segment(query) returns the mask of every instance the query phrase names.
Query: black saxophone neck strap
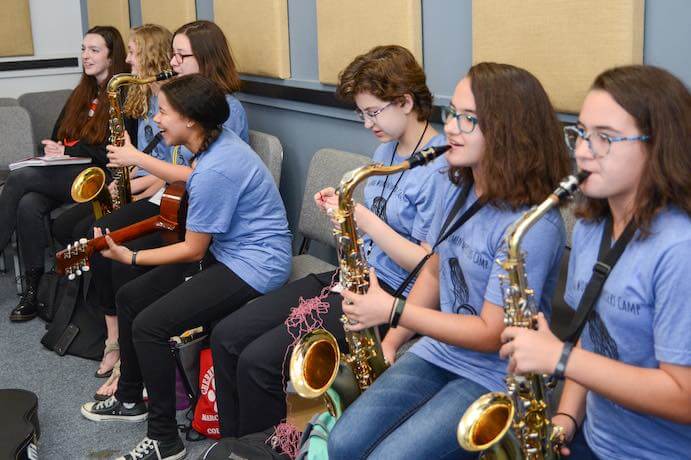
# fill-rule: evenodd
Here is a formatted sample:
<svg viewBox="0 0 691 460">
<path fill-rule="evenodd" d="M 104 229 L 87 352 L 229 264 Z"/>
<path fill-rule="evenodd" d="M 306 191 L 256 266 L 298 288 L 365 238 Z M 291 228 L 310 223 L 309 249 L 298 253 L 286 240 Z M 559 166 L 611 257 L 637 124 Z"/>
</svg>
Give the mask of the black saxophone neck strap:
<svg viewBox="0 0 691 460">
<path fill-rule="evenodd" d="M 613 225 L 611 215 L 608 215 L 605 220 L 605 225 L 599 248 L 597 261 L 593 268 L 593 273 L 584 291 L 573 319 L 570 324 L 565 337 L 565 341 L 573 343 L 577 342 L 596 303 L 601 293 L 607 278 L 636 232 L 638 226 L 631 219 L 613 247 L 611 244 Z"/>
<path fill-rule="evenodd" d="M 400 297 L 407 287 L 415 278 L 429 258 L 433 255 L 436 248 L 445 240 L 457 230 L 483 207 L 485 204 L 478 199 L 454 222 L 454 220 L 467 201 L 473 182 L 469 182 L 460 192 L 450 212 L 440 230 L 439 235 L 430 252 L 423 257 L 398 287 L 394 293 L 394 297 Z"/>
</svg>

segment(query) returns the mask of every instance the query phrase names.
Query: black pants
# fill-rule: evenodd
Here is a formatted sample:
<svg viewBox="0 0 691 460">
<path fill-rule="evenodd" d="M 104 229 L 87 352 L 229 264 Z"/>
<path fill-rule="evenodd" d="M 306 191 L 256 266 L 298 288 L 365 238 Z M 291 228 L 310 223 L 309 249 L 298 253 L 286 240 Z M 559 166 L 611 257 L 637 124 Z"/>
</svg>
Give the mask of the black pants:
<svg viewBox="0 0 691 460">
<path fill-rule="evenodd" d="M 91 269 L 91 278 L 90 289 L 94 289 L 100 306 L 104 309 L 104 315 L 115 315 L 115 295 L 120 287 L 124 286 L 128 282 L 147 271 L 152 267 L 133 267 L 115 262 L 102 256 L 98 253 L 93 253 L 90 259 Z M 92 218 L 89 223 L 85 223 L 86 219 L 77 224 L 88 229 L 87 234 L 90 239 L 93 235 L 93 227 L 98 227 L 105 231 L 105 229 L 116 230 L 159 214 L 159 206 L 146 200 L 141 200 L 129 204 L 116 211 L 105 216 L 94 222 Z M 155 232 L 122 244 L 132 250 L 140 250 L 158 247 L 168 244 L 162 237 L 160 232 Z M 67 216 L 63 221 L 58 223 L 66 228 L 72 216 Z"/>
<path fill-rule="evenodd" d="M 293 340 L 284 323 L 290 312 L 291 307 L 297 306 L 299 297 L 307 299 L 317 296 L 331 282 L 333 271 L 317 275 L 311 275 L 291 283 L 278 290 L 263 296 L 227 317 L 214 328 L 211 338 L 221 435 L 225 437 L 238 437 L 264 430 L 278 423 L 286 417 L 285 383 L 289 378 L 288 369 Z M 347 350 L 343 326 L 340 320 L 342 313 L 340 294 L 331 292 L 325 300 L 330 306 L 328 313 L 322 316 L 323 326 L 335 336 L 342 350 Z M 393 292 L 390 288 L 379 282 L 386 291 Z"/>
<path fill-rule="evenodd" d="M 0 196 L 0 250 L 4 249 L 9 242 L 12 234 L 16 229 L 24 263 L 27 269 L 43 267 L 45 248 L 49 245 L 50 236 L 46 234 L 45 219 L 49 212 L 62 204 L 72 202 L 70 191 L 72 182 L 77 175 L 84 169 L 84 165 L 63 165 L 47 167 L 26 167 L 10 172 Z"/>
<path fill-rule="evenodd" d="M 89 238 L 92 234 L 92 228 L 96 219 L 93 213 L 93 207 L 91 202 L 87 202 L 77 204 L 61 213 L 53 222 L 51 228 L 53 236 L 63 247 L 83 237 Z"/>
<path fill-rule="evenodd" d="M 144 383 L 147 389 L 149 398 L 148 437 L 159 440 L 170 440 L 177 436 L 175 405 L 175 363 L 170 350 L 169 339 L 189 329 L 215 321 L 231 313 L 248 301 L 260 294 L 224 265 L 207 255 L 208 266 L 185 282 L 185 277 L 192 270 L 198 270 L 198 264 L 178 264 L 159 266 L 138 277 L 121 288 L 116 296 L 121 363 L 121 374 L 116 395 L 117 399 L 124 402 L 137 402 L 141 400 Z"/>
</svg>

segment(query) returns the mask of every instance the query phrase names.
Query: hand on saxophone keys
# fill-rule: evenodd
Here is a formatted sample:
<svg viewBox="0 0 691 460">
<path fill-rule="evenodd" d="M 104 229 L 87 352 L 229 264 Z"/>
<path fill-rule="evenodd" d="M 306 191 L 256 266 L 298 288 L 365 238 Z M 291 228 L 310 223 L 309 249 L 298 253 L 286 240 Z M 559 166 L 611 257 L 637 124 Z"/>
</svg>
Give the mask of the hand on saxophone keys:
<svg viewBox="0 0 691 460">
<path fill-rule="evenodd" d="M 144 153 L 139 151 L 132 143 L 128 133 L 125 130 L 124 135 L 125 142 L 123 146 L 109 145 L 106 148 L 108 153 L 107 154 L 109 160 L 108 167 L 115 167 L 138 166 L 138 162 L 141 157 L 147 155 Z"/>
<path fill-rule="evenodd" d="M 529 373 L 544 374 L 553 374 L 563 348 L 563 344 L 551 331 L 543 314 L 539 313 L 537 319 L 537 330 L 520 327 L 508 327 L 502 332 L 501 340 L 503 344 L 499 351 L 501 359 L 509 359 L 508 370 L 509 374 L 525 374 Z"/>
<path fill-rule="evenodd" d="M 390 295 L 380 287 L 374 268 L 370 268 L 369 283 L 369 288 L 366 294 L 358 294 L 348 290 L 344 290 L 341 294 L 343 297 L 342 307 L 345 314 L 348 318 L 347 326 L 349 330 L 358 331 L 371 327 L 387 323 L 389 320 L 394 299 L 394 297 Z"/>
</svg>

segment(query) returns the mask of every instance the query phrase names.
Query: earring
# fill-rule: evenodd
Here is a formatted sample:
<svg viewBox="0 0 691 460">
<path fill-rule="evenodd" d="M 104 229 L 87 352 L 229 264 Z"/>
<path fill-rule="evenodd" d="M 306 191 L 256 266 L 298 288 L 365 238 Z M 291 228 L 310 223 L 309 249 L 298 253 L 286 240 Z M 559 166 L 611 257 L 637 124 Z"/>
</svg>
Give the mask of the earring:
<svg viewBox="0 0 691 460">
<path fill-rule="evenodd" d="M 187 123 L 187 128 L 191 128 L 193 125 L 193 123 Z"/>
</svg>

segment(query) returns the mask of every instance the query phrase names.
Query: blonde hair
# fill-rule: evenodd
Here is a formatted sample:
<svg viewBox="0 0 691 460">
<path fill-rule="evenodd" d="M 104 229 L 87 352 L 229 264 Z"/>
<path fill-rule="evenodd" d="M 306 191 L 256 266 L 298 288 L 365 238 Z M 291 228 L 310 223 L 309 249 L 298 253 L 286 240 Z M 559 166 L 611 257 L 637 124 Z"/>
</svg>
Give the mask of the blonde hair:
<svg viewBox="0 0 691 460">
<path fill-rule="evenodd" d="M 136 55 L 140 76 L 151 76 L 170 69 L 172 35 L 170 31 L 162 26 L 154 24 L 146 24 L 139 27 L 133 28 L 128 39 L 134 42 L 136 49 Z M 148 85 L 134 85 L 129 88 L 124 106 L 124 113 L 131 118 L 143 118 L 148 113 L 148 101 L 151 91 Z"/>
</svg>

